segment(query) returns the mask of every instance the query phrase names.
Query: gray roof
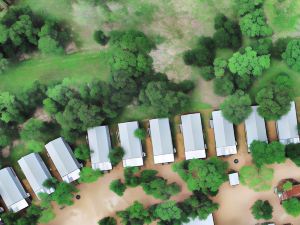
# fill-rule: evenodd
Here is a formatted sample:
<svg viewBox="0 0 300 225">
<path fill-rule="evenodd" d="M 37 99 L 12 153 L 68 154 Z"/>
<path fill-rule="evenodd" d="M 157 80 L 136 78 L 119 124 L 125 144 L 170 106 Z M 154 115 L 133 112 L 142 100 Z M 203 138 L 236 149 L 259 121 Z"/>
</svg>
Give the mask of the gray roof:
<svg viewBox="0 0 300 225">
<path fill-rule="evenodd" d="M 153 152 L 155 156 L 167 154 L 173 154 L 174 149 L 173 148 L 172 138 L 170 128 L 169 119 L 167 118 L 162 118 L 158 119 L 152 119 L 149 121 L 150 125 L 151 139 L 153 147 Z"/>
<path fill-rule="evenodd" d="M 212 112 L 213 123 L 215 139 L 217 151 L 217 156 L 224 155 L 229 155 L 224 152 L 230 151 L 232 155 L 234 151 L 234 149 L 232 149 L 228 148 L 231 147 L 235 148 L 236 144 L 234 132 L 233 124 L 224 118 L 221 111 L 219 110 L 220 111 L 216 111 Z"/>
<path fill-rule="evenodd" d="M 247 140 L 248 145 L 249 145 L 255 140 L 263 141 L 268 142 L 265 123 L 264 118 L 259 115 L 257 110 L 258 106 L 252 106 L 252 112 L 249 117 L 245 120 L 245 126 L 246 130 Z"/>
<path fill-rule="evenodd" d="M 119 123 L 118 125 L 119 129 L 119 133 L 121 145 L 125 152 L 125 154 L 123 158 L 124 160 L 137 158 L 141 158 L 143 157 L 141 140 L 134 135 L 135 130 L 139 128 L 138 122 L 136 121 L 132 121 L 134 122 Z"/>
<path fill-rule="evenodd" d="M 88 129 L 88 139 L 89 145 L 91 152 L 91 160 L 92 166 L 95 170 L 97 168 L 101 169 L 102 165 L 106 164 L 110 164 L 110 168 L 107 169 L 111 169 L 111 164 L 108 156 L 111 148 L 111 143 L 109 131 L 108 126 L 99 126 L 92 128 Z"/>
<path fill-rule="evenodd" d="M 201 120 L 200 113 L 193 113 L 195 114 L 182 115 L 181 117 L 182 125 L 182 129 L 184 140 L 185 151 L 205 150 L 205 147 Z"/>
<path fill-rule="evenodd" d="M 194 219 L 190 218 L 190 221 L 186 223 L 183 223 L 183 225 L 214 225 L 214 222 L 212 214 L 210 214 L 206 219 L 202 219 L 196 218 Z"/>
<path fill-rule="evenodd" d="M 23 201 L 28 197 L 20 181 L 11 167 L 7 167 L 0 170 L 0 194 L 4 202 L 9 209 L 15 208 L 12 210 L 15 211 L 19 211 L 17 210 L 13 210 L 19 207 L 16 204 Z"/>
<path fill-rule="evenodd" d="M 289 112 L 285 115 L 280 118 L 277 122 L 277 126 L 278 134 L 280 142 L 284 144 L 293 143 L 298 143 L 299 141 L 299 135 L 297 129 L 297 116 L 296 111 L 295 102 L 291 102 L 291 107 Z"/>
<path fill-rule="evenodd" d="M 68 143 L 66 143 L 64 139 L 60 137 L 52 141 L 45 145 L 46 148 L 48 153 L 62 178 L 66 177 L 67 176 L 80 168 L 81 168 L 81 166 L 75 158 L 75 157 Z"/>
<path fill-rule="evenodd" d="M 38 196 L 38 193 L 42 192 L 47 193 L 51 193 L 55 190 L 46 188 L 43 186 L 43 182 L 48 179 L 51 178 L 51 175 L 45 164 L 42 159 L 38 153 L 32 153 L 30 154 L 25 156 L 21 158 L 18 162 L 30 185 L 37 196 Z"/>
</svg>

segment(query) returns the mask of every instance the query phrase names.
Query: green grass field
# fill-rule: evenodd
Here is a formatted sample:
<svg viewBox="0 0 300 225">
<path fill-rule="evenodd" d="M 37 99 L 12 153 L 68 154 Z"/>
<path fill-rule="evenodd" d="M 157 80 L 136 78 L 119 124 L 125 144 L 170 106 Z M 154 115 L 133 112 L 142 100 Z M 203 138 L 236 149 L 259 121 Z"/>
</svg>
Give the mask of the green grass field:
<svg viewBox="0 0 300 225">
<path fill-rule="evenodd" d="M 67 77 L 72 78 L 75 82 L 88 81 L 94 78 L 96 78 L 107 81 L 109 73 L 109 67 L 107 62 L 108 58 L 105 52 L 94 51 L 92 52 L 85 52 L 68 55 L 46 57 L 28 60 L 17 64 L 18 65 L 11 65 L 9 69 L 3 74 L 1 76 L 0 91 L 9 91 L 16 92 L 23 88 L 28 86 L 35 81 L 38 80 L 43 83 L 48 83 L 52 81 L 61 80 Z"/>
</svg>

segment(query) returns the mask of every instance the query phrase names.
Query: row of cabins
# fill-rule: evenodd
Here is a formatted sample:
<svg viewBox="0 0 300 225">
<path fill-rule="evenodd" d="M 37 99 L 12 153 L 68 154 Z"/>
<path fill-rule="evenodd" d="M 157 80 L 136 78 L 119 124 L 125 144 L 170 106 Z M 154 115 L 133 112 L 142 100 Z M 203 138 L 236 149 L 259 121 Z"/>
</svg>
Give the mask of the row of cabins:
<svg viewBox="0 0 300 225">
<path fill-rule="evenodd" d="M 70 146 L 65 142 L 63 138 L 58 138 L 45 145 L 48 154 L 52 160 L 63 181 L 70 183 L 76 180 L 80 177 L 79 173 L 82 166 L 76 159 Z M 181 115 L 181 123 L 180 127 L 184 140 L 185 155 L 186 159 L 199 158 L 206 158 L 206 150 L 200 113 Z M 155 164 L 168 163 L 173 162 L 175 150 L 173 146 L 170 126 L 168 117 L 159 119 L 153 119 L 149 121 L 150 127 L 149 131 L 153 148 L 153 156 Z M 0 194 L 8 209 L 14 212 L 20 211 L 28 206 L 26 199 L 30 196 L 24 189 L 12 168 L 8 167 L 0 170 Z M 91 150 L 91 158 L 92 168 L 104 171 L 113 169 L 108 157 L 111 147 L 111 141 L 108 126 L 99 126 L 87 130 L 87 135 L 89 146 Z M 142 166 L 145 153 L 143 152 L 141 140 L 134 135 L 135 130 L 139 128 L 138 121 L 117 124 L 120 131 L 118 133 L 120 144 L 125 152 L 123 159 L 123 167 Z M 51 194 L 54 190 L 48 189 L 43 186 L 43 182 L 52 177 L 48 169 L 39 154 L 35 153 L 30 154 L 21 158 L 18 162 L 30 185 L 37 196 L 41 192 Z M 237 153 L 233 124 L 226 120 L 222 115 L 221 111 L 213 111 L 211 125 L 214 130 L 216 145 L 217 156 L 225 156 Z M 290 111 L 279 120 L 277 122 L 277 126 L 279 141 L 284 144 L 293 143 L 299 143 L 299 135 L 297 129 L 297 120 L 295 103 L 292 103 Z M 253 105 L 253 111 L 245 123 L 248 145 L 254 140 L 268 141 L 266 132 L 265 121 L 257 112 L 257 107 Z"/>
</svg>

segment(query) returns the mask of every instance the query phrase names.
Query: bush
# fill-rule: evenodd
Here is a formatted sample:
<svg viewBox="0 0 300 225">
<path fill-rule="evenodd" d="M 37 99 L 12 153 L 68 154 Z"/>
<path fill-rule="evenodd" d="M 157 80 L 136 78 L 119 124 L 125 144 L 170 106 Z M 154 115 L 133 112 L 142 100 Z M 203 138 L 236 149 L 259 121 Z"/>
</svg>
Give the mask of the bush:
<svg viewBox="0 0 300 225">
<path fill-rule="evenodd" d="M 110 161 L 114 167 L 115 166 L 117 165 L 122 161 L 124 154 L 125 154 L 123 149 L 120 147 L 115 147 L 117 148 L 112 148 L 109 152 L 109 157 Z"/>
<path fill-rule="evenodd" d="M 233 81 L 228 77 L 230 76 L 222 76 L 224 77 L 216 78 L 214 81 L 214 92 L 218 95 L 222 96 L 226 96 L 231 94 L 233 93 L 235 89 Z"/>
<path fill-rule="evenodd" d="M 294 217 L 298 217 L 300 214 L 300 200 L 294 197 L 292 198 L 291 198 L 282 202 L 282 205 L 286 212 L 287 213 L 290 215 L 292 215 Z"/>
<path fill-rule="evenodd" d="M 80 172 L 80 177 L 79 182 L 82 183 L 92 183 L 97 181 L 99 177 L 103 176 L 103 173 L 99 170 L 95 170 L 89 167 L 83 167 Z"/>
<path fill-rule="evenodd" d="M 94 39 L 97 43 L 102 45 L 104 46 L 108 43 L 109 39 L 109 37 L 105 35 L 103 31 L 102 30 L 98 30 L 96 31 L 95 31 L 93 35 Z"/>
<path fill-rule="evenodd" d="M 115 179 L 117 180 L 113 180 L 110 184 L 110 190 L 117 194 L 119 196 L 123 196 L 124 193 L 126 189 L 126 185 L 122 183 L 120 179 Z"/>
<path fill-rule="evenodd" d="M 90 158 L 90 150 L 88 146 L 84 144 L 83 144 L 79 145 L 79 146 L 75 148 L 74 153 L 75 157 L 80 160 L 86 160 Z"/>
<path fill-rule="evenodd" d="M 210 66 L 204 66 L 206 67 L 201 67 L 200 69 L 200 73 L 204 80 L 208 81 L 214 79 L 215 77 L 214 71 L 214 67 Z"/>
<path fill-rule="evenodd" d="M 293 183 L 289 181 L 288 181 L 284 183 L 282 189 L 283 187 L 283 191 L 288 191 L 292 189 L 293 187 Z"/>
<path fill-rule="evenodd" d="M 260 219 L 268 220 L 272 218 L 273 207 L 272 207 L 268 201 L 257 200 L 251 208 L 252 215 L 253 215 L 255 219 L 259 220 Z"/>
</svg>

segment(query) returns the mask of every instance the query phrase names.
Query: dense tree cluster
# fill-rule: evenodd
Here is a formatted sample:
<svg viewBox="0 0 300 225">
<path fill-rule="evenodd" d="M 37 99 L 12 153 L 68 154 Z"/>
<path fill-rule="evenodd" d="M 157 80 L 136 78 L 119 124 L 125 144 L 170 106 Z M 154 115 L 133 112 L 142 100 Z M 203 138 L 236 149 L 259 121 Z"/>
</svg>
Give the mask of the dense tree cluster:
<svg viewBox="0 0 300 225">
<path fill-rule="evenodd" d="M 289 67 L 290 67 L 294 70 L 300 72 L 300 39 L 295 39 L 288 42 L 286 49 L 282 55 L 282 57 Z"/>
<path fill-rule="evenodd" d="M 267 164 L 280 163 L 286 162 L 285 161 L 285 146 L 279 142 L 274 141 L 268 144 L 265 142 L 256 140 L 251 143 L 250 147 L 252 158 L 256 166 L 260 167 Z"/>
<path fill-rule="evenodd" d="M 284 74 L 280 74 L 263 87 L 262 89 L 257 92 L 256 97 L 256 101 L 259 106 L 258 111 L 261 116 L 268 120 L 276 120 L 278 119 L 289 111 L 291 106 L 290 103 L 293 98 L 293 84 L 291 79 L 288 75 Z"/>
<path fill-rule="evenodd" d="M 244 93 L 243 91 L 238 90 L 232 95 L 225 99 L 223 103 L 220 106 L 220 108 L 224 117 L 229 121 L 237 125 L 244 121 L 250 114 L 252 110 L 251 105 L 251 100 L 249 95 Z"/>
<path fill-rule="evenodd" d="M 253 205 L 251 208 L 252 215 L 253 215 L 255 219 L 259 220 L 260 219 L 268 220 L 272 218 L 273 207 L 270 205 L 269 201 L 257 200 Z"/>
<path fill-rule="evenodd" d="M 216 195 L 220 186 L 226 181 L 228 180 L 227 172 L 228 164 L 225 162 L 215 157 L 213 157 L 206 160 L 202 160 L 194 159 L 177 163 L 173 165 L 173 170 L 178 173 L 181 178 L 187 183 L 189 190 L 194 191 L 201 191 L 206 194 L 212 195 Z"/>
<path fill-rule="evenodd" d="M 299 168 L 300 166 L 300 146 L 299 142 L 298 144 L 292 144 L 294 143 L 286 145 L 285 149 L 286 153 L 286 156 L 292 160 Z"/>
<path fill-rule="evenodd" d="M 21 215 L 12 212 L 2 213 L 1 216 L 2 221 L 7 225 L 16 225 L 16 224 L 20 225 L 37 224 L 41 215 L 41 209 L 40 207 L 35 205 L 31 205 L 27 210 L 25 215 L 19 216 Z"/>
</svg>

